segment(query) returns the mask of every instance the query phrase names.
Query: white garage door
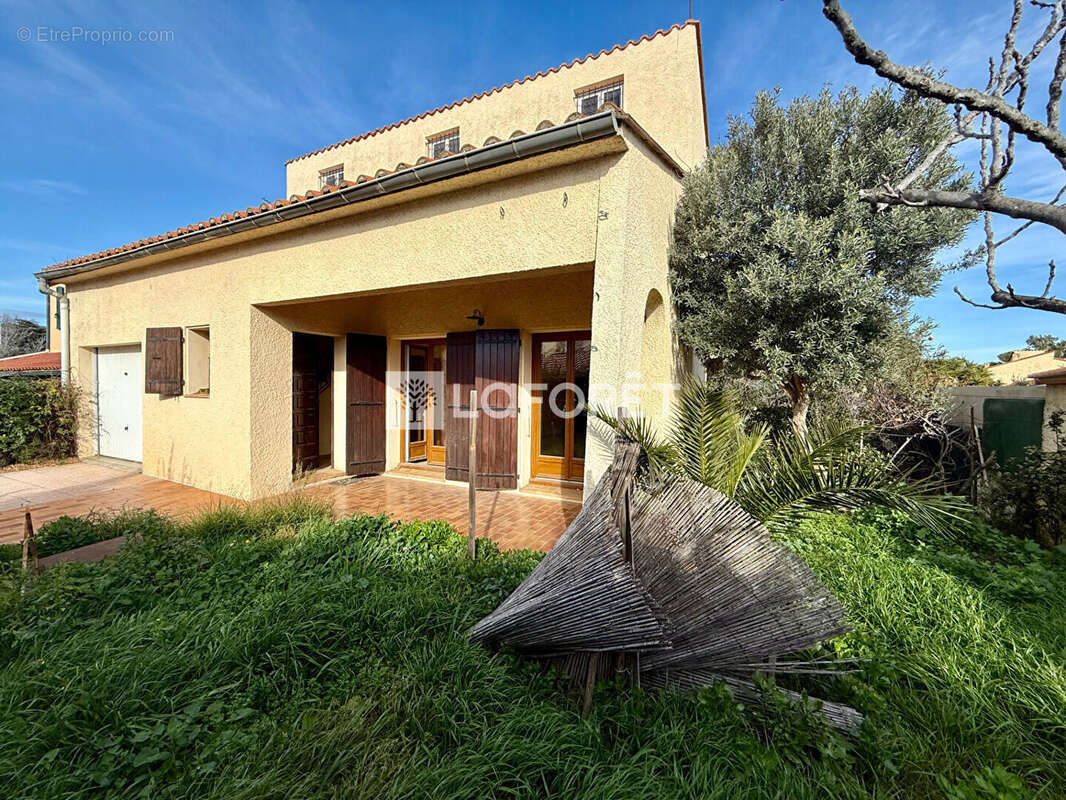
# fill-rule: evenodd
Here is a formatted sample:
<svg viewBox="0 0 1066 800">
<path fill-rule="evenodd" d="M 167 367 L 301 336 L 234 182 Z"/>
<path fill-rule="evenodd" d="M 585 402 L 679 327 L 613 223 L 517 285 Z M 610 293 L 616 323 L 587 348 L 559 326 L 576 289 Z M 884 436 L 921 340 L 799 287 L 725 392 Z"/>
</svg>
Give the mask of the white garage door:
<svg viewBox="0 0 1066 800">
<path fill-rule="evenodd" d="M 142 407 L 143 379 L 141 353 L 139 345 L 123 347 L 98 348 L 96 362 L 98 413 L 98 451 L 100 455 L 139 462 L 142 458 Z"/>
</svg>

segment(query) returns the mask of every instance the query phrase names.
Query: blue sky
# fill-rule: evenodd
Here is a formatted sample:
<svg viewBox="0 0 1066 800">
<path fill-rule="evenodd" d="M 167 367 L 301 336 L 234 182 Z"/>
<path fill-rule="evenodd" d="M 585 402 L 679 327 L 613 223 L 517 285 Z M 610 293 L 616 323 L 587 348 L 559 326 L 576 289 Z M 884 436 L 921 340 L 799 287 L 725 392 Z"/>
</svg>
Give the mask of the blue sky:
<svg viewBox="0 0 1066 800">
<path fill-rule="evenodd" d="M 0 1 L 0 310 L 41 318 L 43 305 L 31 273 L 50 263 L 117 245 L 283 194 L 285 159 L 683 20 L 688 16 L 688 2 L 455 3 L 427 6 L 399 3 L 177 3 Z M 712 141 L 724 131 L 727 114 L 745 113 L 757 89 L 780 86 L 785 97 L 817 92 L 825 83 L 873 88 L 877 76 L 852 62 L 815 0 L 693 1 L 693 14 L 702 20 L 708 111 Z M 845 4 L 871 42 L 907 64 L 933 61 L 957 82 L 982 82 L 983 61 L 998 45 L 1009 4 L 1003 0 L 851 0 Z M 987 311 L 964 305 L 950 290 L 956 283 L 974 299 L 988 299 L 982 269 L 949 275 L 936 297 L 918 302 L 918 312 L 938 321 L 937 340 L 950 352 L 981 360 L 1022 345 L 1027 334 L 1049 332 L 1066 337 L 1066 317 L 1028 310 Z M 1025 292 L 1040 291 L 1061 236 L 1035 227 L 1000 252 L 1000 276 Z M 1007 190 L 1050 199 L 1062 183 L 1061 168 L 1041 155 L 1025 149 Z M 69 30 L 169 31 L 169 42 L 36 42 L 38 29 Z M 18 41 L 21 26 L 31 29 L 31 42 Z M 1057 294 L 1066 294 L 1066 275 Z"/>
</svg>

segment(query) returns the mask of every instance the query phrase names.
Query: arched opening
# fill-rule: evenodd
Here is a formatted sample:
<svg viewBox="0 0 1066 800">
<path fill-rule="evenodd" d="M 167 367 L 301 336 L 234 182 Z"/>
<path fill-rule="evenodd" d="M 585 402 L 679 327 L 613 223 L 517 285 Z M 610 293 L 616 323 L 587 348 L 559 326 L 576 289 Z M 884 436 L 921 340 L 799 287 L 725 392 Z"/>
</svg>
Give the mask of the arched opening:
<svg viewBox="0 0 1066 800">
<path fill-rule="evenodd" d="M 662 417 L 671 394 L 667 386 L 671 381 L 671 371 L 672 357 L 668 314 L 661 293 L 655 289 L 651 289 L 646 299 L 642 329 L 640 362 L 641 382 L 641 403 L 644 415 L 654 419 Z"/>
</svg>

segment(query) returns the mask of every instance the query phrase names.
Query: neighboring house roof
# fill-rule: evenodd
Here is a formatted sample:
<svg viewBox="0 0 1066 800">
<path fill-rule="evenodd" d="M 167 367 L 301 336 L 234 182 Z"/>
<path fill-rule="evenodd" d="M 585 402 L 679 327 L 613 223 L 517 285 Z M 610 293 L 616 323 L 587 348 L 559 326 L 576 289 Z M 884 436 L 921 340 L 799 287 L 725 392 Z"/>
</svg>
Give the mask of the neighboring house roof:
<svg viewBox="0 0 1066 800">
<path fill-rule="evenodd" d="M 1066 360 L 1056 358 L 1053 350 L 1019 350 L 1005 353 L 1001 356 L 1001 361 L 987 364 L 986 369 L 990 376 L 996 379 L 1011 382 L 1028 381 L 1033 373 L 1051 368 L 1055 369 L 1066 366 Z"/>
<path fill-rule="evenodd" d="M 1031 374 L 1029 377 L 1033 379 L 1039 384 L 1066 384 L 1066 368 L 1052 370 Z"/>
<path fill-rule="evenodd" d="M 35 374 L 46 375 L 59 372 L 61 356 L 59 352 L 45 351 L 0 359 L 0 376 L 15 374 Z"/>
<path fill-rule="evenodd" d="M 375 129 L 333 144 L 295 157 L 287 161 L 286 165 L 306 158 L 360 141 L 491 95 L 502 91 L 575 66 L 611 53 L 652 40 L 659 36 L 664 36 L 691 25 L 696 26 L 698 35 L 699 21 L 690 19 L 683 23 L 675 24 L 666 30 L 660 29 L 653 33 L 603 50 L 596 54 L 589 54 L 581 58 L 577 58 L 553 68 L 541 71 L 479 93 Z"/>
<path fill-rule="evenodd" d="M 393 169 L 381 168 L 373 176 L 361 175 L 354 181 L 342 180 L 338 186 L 330 186 L 236 211 L 121 246 L 47 266 L 37 274 L 46 278 L 56 278 L 198 243 L 203 241 L 266 226 L 461 175 L 616 134 L 623 125 L 639 137 L 680 177 L 683 169 L 631 116 L 609 102 L 594 115 L 571 114 L 565 123 L 555 125 L 545 122 L 533 133 L 516 132 L 506 140 L 490 136 L 481 147 L 464 146 L 458 154 L 444 153 L 434 159 L 422 156 L 413 163 L 400 163 Z"/>
<path fill-rule="evenodd" d="M 1044 355 L 1051 352 L 1050 350 L 1013 350 L 1002 354 L 998 362 L 992 362 L 987 365 L 990 367 L 997 367 L 1003 364 L 1012 364 L 1023 361 L 1028 358 L 1036 358 L 1037 356 Z"/>
</svg>

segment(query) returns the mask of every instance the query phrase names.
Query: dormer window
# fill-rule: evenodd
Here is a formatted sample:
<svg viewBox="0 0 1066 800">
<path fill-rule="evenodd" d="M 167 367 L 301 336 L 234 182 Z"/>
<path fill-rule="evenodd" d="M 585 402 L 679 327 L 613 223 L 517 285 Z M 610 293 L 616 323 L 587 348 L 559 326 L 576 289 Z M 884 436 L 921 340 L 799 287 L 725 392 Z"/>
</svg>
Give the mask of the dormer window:
<svg viewBox="0 0 1066 800">
<path fill-rule="evenodd" d="M 460 144 L 459 128 L 455 128 L 427 138 L 427 155 L 431 158 L 436 158 L 446 151 L 454 154 L 459 152 Z"/>
<path fill-rule="evenodd" d="M 344 168 L 342 164 L 320 171 L 320 189 L 330 186 L 339 186 L 344 179 Z"/>
<path fill-rule="evenodd" d="M 609 102 L 621 108 L 623 107 L 623 78 L 620 76 L 589 86 L 575 90 L 575 98 L 577 111 L 587 115 L 595 113 L 604 103 Z"/>
</svg>

